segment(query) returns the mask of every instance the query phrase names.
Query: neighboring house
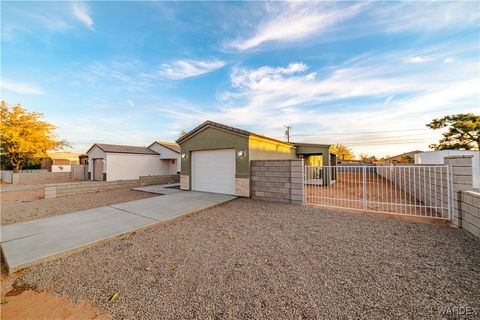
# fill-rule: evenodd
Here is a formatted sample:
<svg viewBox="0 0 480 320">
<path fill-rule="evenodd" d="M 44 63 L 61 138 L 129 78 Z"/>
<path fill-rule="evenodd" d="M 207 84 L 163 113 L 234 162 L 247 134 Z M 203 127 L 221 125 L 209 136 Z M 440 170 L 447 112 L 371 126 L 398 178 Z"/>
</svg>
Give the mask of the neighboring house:
<svg viewBox="0 0 480 320">
<path fill-rule="evenodd" d="M 150 147 L 145 147 L 105 144 L 95 143 L 86 153 L 88 156 L 88 165 L 89 179 L 92 180 L 108 181 L 137 179 L 141 176 L 158 175 L 164 175 L 178 173 L 177 164 L 180 158 L 180 153 L 173 150 L 173 148 L 167 148 L 162 144 L 154 142 Z"/>
<path fill-rule="evenodd" d="M 47 154 L 47 157 L 41 159 L 41 169 L 45 169 L 51 172 L 71 172 L 71 165 L 78 165 L 80 160 L 79 158 L 81 155 L 80 153 L 66 152 L 52 152 Z"/>
<path fill-rule="evenodd" d="M 480 151 L 470 150 L 439 150 L 437 151 L 431 151 L 420 153 L 415 155 L 415 164 L 421 165 L 444 164 L 444 158 L 451 156 L 462 156 L 460 155 L 468 156 L 472 156 L 472 166 L 473 186 L 476 190 L 480 188 Z"/>
<path fill-rule="evenodd" d="M 305 165 L 322 165 L 327 166 L 336 165 L 336 155 L 332 152 L 332 145 L 326 145 L 306 143 L 289 143 L 260 135 L 244 130 L 235 128 L 211 121 L 207 121 L 202 124 L 177 140 L 181 148 L 181 189 L 186 190 L 192 190 L 230 194 L 246 197 L 250 196 L 250 160 L 279 160 L 305 158 Z"/>
<path fill-rule="evenodd" d="M 157 141 L 153 143 L 147 148 L 149 148 L 156 152 L 160 155 L 160 159 L 165 160 L 170 160 L 168 161 L 161 161 L 162 166 L 164 167 L 165 171 L 167 171 L 171 174 L 180 173 L 180 155 L 181 151 L 179 145 L 175 143 Z"/>
<path fill-rule="evenodd" d="M 401 163 L 414 163 L 415 155 L 423 152 L 419 150 L 415 150 L 408 152 L 404 153 L 390 157 L 383 159 L 383 163 L 386 165 L 389 165 Z"/>
</svg>

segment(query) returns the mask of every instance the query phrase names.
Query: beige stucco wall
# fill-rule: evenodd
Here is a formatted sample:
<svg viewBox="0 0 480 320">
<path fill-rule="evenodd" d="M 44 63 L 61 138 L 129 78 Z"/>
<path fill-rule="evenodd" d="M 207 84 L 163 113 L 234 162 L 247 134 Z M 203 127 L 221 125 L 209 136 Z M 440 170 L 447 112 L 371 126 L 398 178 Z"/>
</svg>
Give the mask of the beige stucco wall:
<svg viewBox="0 0 480 320">
<path fill-rule="evenodd" d="M 249 140 L 249 157 L 250 161 L 257 160 L 285 160 L 296 159 L 296 155 L 294 147 L 286 143 L 279 142 L 268 139 L 258 136 L 254 135 L 250 135 Z"/>
</svg>

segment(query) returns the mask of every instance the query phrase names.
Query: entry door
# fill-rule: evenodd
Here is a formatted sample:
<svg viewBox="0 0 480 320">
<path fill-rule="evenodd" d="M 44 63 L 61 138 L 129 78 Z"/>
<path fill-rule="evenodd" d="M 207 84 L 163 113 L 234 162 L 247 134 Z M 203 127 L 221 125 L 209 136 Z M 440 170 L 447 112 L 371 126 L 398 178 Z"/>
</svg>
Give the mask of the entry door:
<svg viewBox="0 0 480 320">
<path fill-rule="evenodd" d="M 93 167 L 94 175 L 93 173 L 94 178 L 93 180 L 99 181 L 103 181 L 104 162 L 104 160 L 102 159 L 93 159 Z"/>
<path fill-rule="evenodd" d="M 192 152 L 192 190 L 210 192 L 229 194 L 235 195 L 235 149 L 226 149 L 222 150 L 197 151 Z"/>
</svg>

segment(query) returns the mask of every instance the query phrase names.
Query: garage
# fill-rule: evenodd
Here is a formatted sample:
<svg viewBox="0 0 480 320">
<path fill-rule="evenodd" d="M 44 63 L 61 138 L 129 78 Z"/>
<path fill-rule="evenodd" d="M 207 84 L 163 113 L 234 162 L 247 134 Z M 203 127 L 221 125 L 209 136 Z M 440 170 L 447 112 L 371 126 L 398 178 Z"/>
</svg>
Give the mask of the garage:
<svg viewBox="0 0 480 320">
<path fill-rule="evenodd" d="M 192 189 L 197 191 L 212 192 L 230 194 L 235 194 L 235 184 L 236 164 L 235 149 L 224 149 L 220 150 L 196 151 L 192 152 Z"/>
</svg>

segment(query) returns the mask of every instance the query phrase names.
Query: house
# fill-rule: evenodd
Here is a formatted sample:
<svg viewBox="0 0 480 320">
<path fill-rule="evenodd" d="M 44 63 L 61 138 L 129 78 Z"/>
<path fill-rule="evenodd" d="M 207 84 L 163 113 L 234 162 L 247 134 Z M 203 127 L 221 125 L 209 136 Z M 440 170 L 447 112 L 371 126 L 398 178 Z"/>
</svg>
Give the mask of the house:
<svg viewBox="0 0 480 320">
<path fill-rule="evenodd" d="M 414 158 L 416 154 L 422 153 L 422 151 L 418 150 L 408 152 L 404 153 L 390 157 L 383 159 L 383 163 L 386 165 L 390 165 L 400 163 L 412 163 L 414 162 Z"/>
<path fill-rule="evenodd" d="M 106 144 L 95 143 L 86 153 L 88 156 L 88 174 L 90 180 L 108 181 L 137 179 L 141 176 L 160 175 L 174 174 L 178 172 L 178 164 L 180 160 L 180 151 L 172 145 L 165 143 L 154 142 L 148 147 Z"/>
<path fill-rule="evenodd" d="M 156 152 L 160 155 L 160 160 L 170 160 L 168 161 L 160 161 L 165 170 L 171 174 L 180 173 L 180 154 L 181 152 L 179 144 L 168 142 L 155 141 L 157 142 L 152 143 L 148 148 Z"/>
<path fill-rule="evenodd" d="M 478 189 L 480 188 L 480 151 L 470 150 L 439 150 L 437 151 L 429 151 L 416 154 L 414 160 L 415 164 L 421 165 L 444 164 L 444 158 L 451 156 L 472 156 L 472 168 L 473 184 L 473 188 Z"/>
<path fill-rule="evenodd" d="M 51 172 L 71 172 L 71 165 L 78 165 L 80 161 L 81 154 L 72 152 L 52 152 L 47 154 L 47 157 L 41 159 L 41 169 L 45 169 Z"/>
<path fill-rule="evenodd" d="M 316 165 L 332 166 L 336 165 L 336 156 L 331 145 L 304 143 L 289 143 L 211 121 L 206 121 L 176 141 L 181 146 L 181 173 L 180 177 L 181 189 L 230 194 L 246 197 L 250 197 L 250 160 L 283 160 L 305 158 L 305 165 Z"/>
</svg>

